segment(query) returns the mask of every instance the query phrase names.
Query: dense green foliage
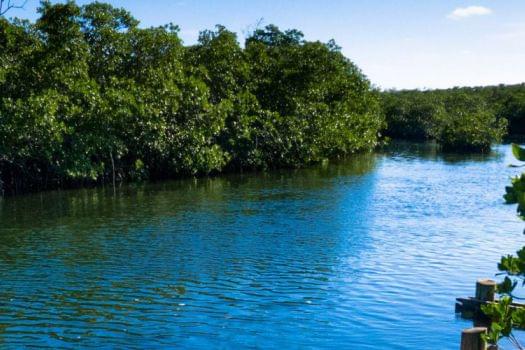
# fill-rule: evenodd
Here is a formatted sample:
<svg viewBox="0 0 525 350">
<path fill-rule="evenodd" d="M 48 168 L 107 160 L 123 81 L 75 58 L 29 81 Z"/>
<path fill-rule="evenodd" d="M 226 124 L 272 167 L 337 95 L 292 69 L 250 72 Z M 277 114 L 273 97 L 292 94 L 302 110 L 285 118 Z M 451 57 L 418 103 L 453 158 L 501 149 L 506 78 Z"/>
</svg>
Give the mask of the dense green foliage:
<svg viewBox="0 0 525 350">
<path fill-rule="evenodd" d="M 145 29 L 126 11 L 99 2 L 80 7 L 73 2 L 52 5 L 49 1 L 42 1 L 36 23 L 0 18 L 0 185 L 8 192 L 129 179 L 154 179 L 184 175 L 209 174 L 231 169 L 261 169 L 284 166 L 297 166 L 373 148 L 377 145 L 383 121 L 378 94 L 356 66 L 343 56 L 335 43 L 306 42 L 298 30 L 281 31 L 275 25 L 256 30 L 241 48 L 235 34 L 220 26 L 213 31 L 202 31 L 197 45 L 185 47 L 178 36 L 178 27 L 171 25 Z"/>
<path fill-rule="evenodd" d="M 197 45 L 184 46 L 174 25 L 143 29 L 127 10 L 96 2 L 80 7 L 71 1 L 55 5 L 43 0 L 36 23 L 0 17 L 0 194 L 57 187 L 127 180 L 168 178 L 183 175 L 213 174 L 224 171 L 296 167 L 373 148 L 379 143 L 381 131 L 392 138 L 419 140 L 434 139 L 447 150 L 488 151 L 492 143 L 500 141 L 508 126 L 511 134 L 525 133 L 525 85 L 431 91 L 378 92 L 351 61 L 344 57 L 335 43 L 308 42 L 298 30 L 282 31 L 272 25 L 254 31 L 241 47 L 235 34 L 221 26 L 201 32 Z"/>
<path fill-rule="evenodd" d="M 418 91 L 420 90 L 392 91 L 383 93 L 382 102 L 388 127 L 384 134 L 393 138 L 417 140 L 435 139 L 446 148 L 457 150 L 461 149 L 486 151 L 491 143 L 498 142 L 507 132 L 511 135 L 525 135 L 525 84 L 520 85 L 471 88 L 458 88 L 442 90 Z"/>
<path fill-rule="evenodd" d="M 518 350 L 523 348 L 513 334 L 513 327 L 525 328 L 525 309 L 510 307 L 515 297 L 514 291 L 520 285 L 525 287 L 525 246 L 515 255 L 509 255 L 502 257 L 498 267 L 505 279 L 498 286 L 498 293 L 503 296 L 499 302 L 482 307 L 484 313 L 490 317 L 492 321 L 492 325 L 486 340 L 491 344 L 497 344 L 502 337 L 508 337 Z M 525 172 L 512 180 L 512 185 L 506 188 L 506 192 L 505 199 L 508 204 L 518 204 L 517 210 L 521 218 L 525 220 Z M 525 150 L 517 145 L 513 143 L 512 148 L 514 156 L 521 162 L 525 162 Z"/>
</svg>

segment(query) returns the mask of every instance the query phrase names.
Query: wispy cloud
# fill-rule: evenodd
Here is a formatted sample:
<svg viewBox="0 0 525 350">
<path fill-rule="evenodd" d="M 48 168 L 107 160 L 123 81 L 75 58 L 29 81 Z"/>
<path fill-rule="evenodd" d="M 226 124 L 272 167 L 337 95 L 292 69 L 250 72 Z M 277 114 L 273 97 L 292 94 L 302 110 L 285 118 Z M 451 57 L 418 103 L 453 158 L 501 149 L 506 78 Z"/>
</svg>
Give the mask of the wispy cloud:
<svg viewBox="0 0 525 350">
<path fill-rule="evenodd" d="M 474 16 L 479 16 L 488 15 L 492 13 L 492 10 L 489 8 L 481 6 L 468 6 L 470 7 L 458 8 L 457 8 L 447 16 L 447 18 L 455 20 L 459 20 L 467 18 Z"/>
</svg>

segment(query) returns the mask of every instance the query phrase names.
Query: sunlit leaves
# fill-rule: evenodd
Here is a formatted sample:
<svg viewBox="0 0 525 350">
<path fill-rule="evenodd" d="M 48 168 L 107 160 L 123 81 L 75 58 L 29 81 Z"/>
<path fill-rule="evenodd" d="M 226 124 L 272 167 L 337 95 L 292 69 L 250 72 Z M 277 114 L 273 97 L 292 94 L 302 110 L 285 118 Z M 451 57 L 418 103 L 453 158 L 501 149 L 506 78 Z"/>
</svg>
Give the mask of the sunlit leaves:
<svg viewBox="0 0 525 350">
<path fill-rule="evenodd" d="M 227 169 L 264 169 L 283 166 L 294 167 L 375 147 L 384 123 L 376 92 L 357 67 L 345 57 L 335 43 L 307 42 L 298 30 L 281 31 L 275 25 L 256 30 L 242 48 L 235 34 L 221 26 L 201 32 L 198 45 L 184 47 L 175 25 L 142 29 L 128 11 L 97 2 L 80 7 L 71 1 L 54 4 L 44 0 L 37 23 L 0 20 L 0 123 L 0 176 L 13 190 L 52 187 L 127 179 L 136 180 L 217 173 Z"/>
<path fill-rule="evenodd" d="M 512 144 L 512 148 L 513 154 L 519 161 L 524 161 L 525 163 L 525 149 L 516 144 Z"/>
<path fill-rule="evenodd" d="M 513 310 L 511 306 L 512 301 L 511 297 L 506 296 L 500 299 L 498 303 L 491 303 L 482 306 L 482 311 L 491 318 L 492 324 L 488 335 L 484 339 L 490 344 L 497 344 L 502 337 L 509 337 L 513 330 L 514 324 Z"/>
</svg>

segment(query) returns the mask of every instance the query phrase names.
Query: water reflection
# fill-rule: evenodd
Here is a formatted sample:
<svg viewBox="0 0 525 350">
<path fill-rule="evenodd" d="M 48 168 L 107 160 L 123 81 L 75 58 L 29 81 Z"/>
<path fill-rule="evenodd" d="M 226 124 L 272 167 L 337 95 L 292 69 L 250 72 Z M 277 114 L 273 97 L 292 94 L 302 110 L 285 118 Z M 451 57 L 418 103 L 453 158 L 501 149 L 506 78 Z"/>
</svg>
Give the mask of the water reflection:
<svg viewBox="0 0 525 350">
<path fill-rule="evenodd" d="M 447 163 L 448 164 L 459 164 L 467 162 L 479 162 L 496 161 L 501 160 L 505 153 L 500 151 L 501 147 L 488 153 L 442 152 L 439 147 L 435 142 L 420 143 L 397 141 L 384 147 L 380 152 L 381 153 L 388 157 L 393 157 L 419 159 L 423 159 Z"/>
<path fill-rule="evenodd" d="M 374 182 L 375 155 L 368 154 L 346 161 L 302 170 L 171 182 L 121 188 L 115 197 L 105 189 L 57 192 L 7 199 L 2 203 L 0 260 L 2 276 L 0 299 L 2 303 L 0 323 L 5 324 L 6 345 L 26 345 L 37 339 L 51 347 L 72 345 L 93 346 L 104 344 L 109 338 L 115 347 L 137 341 L 144 346 L 163 344 L 155 340 L 145 340 L 150 336 L 183 346 L 202 345 L 215 337 L 229 342 L 221 330 L 225 326 L 242 329 L 249 323 L 256 325 L 241 343 L 257 342 L 258 334 L 266 328 L 272 312 L 284 324 L 289 317 L 306 320 L 311 316 L 301 311 L 302 307 L 328 298 L 330 278 L 341 259 L 349 254 L 359 260 L 359 251 L 365 247 L 368 221 L 367 209 Z M 185 328 L 193 336 L 187 341 L 182 338 Z M 345 236 L 351 230 L 357 230 L 351 242 Z"/>
<path fill-rule="evenodd" d="M 519 246 L 519 223 L 512 210 L 501 204 L 501 192 L 512 169 L 507 168 L 508 148 L 499 148 L 495 154 L 482 159 L 448 160 L 423 146 L 398 145 L 378 155 L 368 154 L 307 169 L 259 174 L 250 174 L 122 187 L 115 194 L 105 189 L 55 192 L 5 199 L 0 205 L 0 347 L 19 348 L 37 344 L 43 348 L 138 347 L 222 348 L 251 347 L 307 347 L 324 348 L 351 345 L 360 349 L 377 349 L 377 338 L 388 349 L 427 349 L 429 335 L 444 348 L 457 348 L 457 338 L 464 323 L 453 315 L 454 297 L 468 294 L 474 279 L 493 270 L 498 256 Z M 497 244 L 492 238 L 496 235 L 504 235 Z M 415 327 L 421 330 L 419 336 L 411 333 Z M 449 281 L 447 290 L 442 289 L 444 279 Z"/>
</svg>

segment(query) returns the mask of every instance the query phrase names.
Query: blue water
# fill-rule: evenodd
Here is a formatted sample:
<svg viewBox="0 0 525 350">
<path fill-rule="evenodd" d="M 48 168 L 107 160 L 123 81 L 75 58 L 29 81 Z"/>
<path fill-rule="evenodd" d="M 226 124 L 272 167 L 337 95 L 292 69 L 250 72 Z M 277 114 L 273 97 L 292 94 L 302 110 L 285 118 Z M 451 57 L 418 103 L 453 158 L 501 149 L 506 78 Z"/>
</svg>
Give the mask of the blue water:
<svg viewBox="0 0 525 350">
<path fill-rule="evenodd" d="M 376 154 L 357 156 L 345 161 L 302 170 L 232 176 L 122 187 L 115 193 L 107 189 L 54 192 L 4 199 L 0 204 L 0 348 L 203 348 L 207 349 L 268 348 L 298 349 L 313 348 L 392 349 L 458 349 L 461 330 L 473 324 L 454 315 L 455 297 L 473 295 L 476 278 L 494 276 L 500 255 L 514 252 L 525 243 L 524 224 L 517 219 L 514 207 L 503 205 L 502 195 L 511 175 L 519 171 L 506 165 L 513 162 L 508 146 L 499 146 L 491 156 L 442 156 L 430 145 L 402 144 Z"/>
</svg>

